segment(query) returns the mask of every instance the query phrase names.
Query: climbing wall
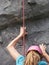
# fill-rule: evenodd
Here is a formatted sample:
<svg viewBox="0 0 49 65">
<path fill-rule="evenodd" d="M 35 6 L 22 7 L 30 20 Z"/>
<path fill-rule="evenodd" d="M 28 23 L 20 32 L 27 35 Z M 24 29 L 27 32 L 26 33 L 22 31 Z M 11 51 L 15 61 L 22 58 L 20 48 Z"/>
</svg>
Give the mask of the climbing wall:
<svg viewBox="0 0 49 65">
<path fill-rule="evenodd" d="M 26 37 L 25 49 L 27 50 L 30 45 L 36 44 L 38 45 L 39 44 L 43 43 L 47 45 L 47 51 L 49 54 L 49 18 L 45 18 L 47 19 L 43 19 L 35 21 L 30 21 L 26 22 L 26 24 L 28 35 Z M 19 34 L 19 30 L 21 26 L 21 24 L 17 23 L 16 25 L 12 26 L 9 27 L 1 31 L 1 37 L 2 41 L 0 49 L 0 64 L 4 65 L 2 64 L 7 65 L 14 65 L 15 62 L 8 52 L 7 53 L 6 47 L 12 39 L 13 39 Z M 20 40 L 17 45 L 16 47 L 18 51 L 22 54 L 23 54 L 22 46 L 22 40 Z M 22 49 L 22 52 L 19 51 L 21 51 Z M 35 41 L 36 39 L 36 43 Z M 37 43 L 37 42 L 38 42 L 39 43 Z"/>
<path fill-rule="evenodd" d="M 49 55 L 49 0 L 26 0 L 28 1 L 25 0 L 25 25 L 27 29 L 28 35 L 26 36 L 25 51 L 27 51 L 27 50 L 30 45 L 34 45 L 34 44 L 38 45 L 43 43 L 46 44 L 47 48 L 46 47 L 46 51 Z M 18 1 L 20 0 L 0 0 L 0 65 L 15 65 L 15 62 L 8 52 L 6 48 L 6 47 L 19 33 L 20 28 L 22 25 L 22 0 Z M 23 48 L 22 44 L 22 40 L 21 38 L 16 46 L 17 49 L 22 55 L 23 53 L 22 46 Z M 21 50 L 22 52 L 20 52 Z"/>
</svg>

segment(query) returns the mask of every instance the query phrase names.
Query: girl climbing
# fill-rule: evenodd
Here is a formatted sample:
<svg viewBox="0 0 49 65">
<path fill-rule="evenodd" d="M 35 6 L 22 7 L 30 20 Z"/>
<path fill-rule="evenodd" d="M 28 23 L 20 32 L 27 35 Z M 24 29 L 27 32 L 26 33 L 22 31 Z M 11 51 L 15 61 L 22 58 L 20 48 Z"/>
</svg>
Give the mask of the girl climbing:
<svg viewBox="0 0 49 65">
<path fill-rule="evenodd" d="M 46 51 L 46 46 L 42 44 L 38 46 L 36 45 L 34 45 L 30 46 L 28 50 L 27 49 L 26 57 L 25 57 L 18 52 L 15 48 L 15 46 L 19 40 L 20 39 L 24 36 L 22 35 L 26 35 L 26 27 L 21 27 L 20 29 L 20 33 L 15 39 L 11 41 L 7 47 L 6 47 L 10 54 L 13 58 L 15 61 L 16 59 L 16 65 L 48 65 L 49 61 L 49 56 L 46 52 L 45 49 Z M 42 59 L 43 56 L 45 58 L 47 62 L 43 61 L 41 61 Z"/>
</svg>

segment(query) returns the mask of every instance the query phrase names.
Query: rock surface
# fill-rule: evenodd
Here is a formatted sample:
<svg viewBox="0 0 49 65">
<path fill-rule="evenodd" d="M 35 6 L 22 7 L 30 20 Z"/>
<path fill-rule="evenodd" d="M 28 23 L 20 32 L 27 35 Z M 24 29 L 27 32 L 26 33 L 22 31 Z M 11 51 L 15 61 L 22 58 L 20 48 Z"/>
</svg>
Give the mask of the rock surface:
<svg viewBox="0 0 49 65">
<path fill-rule="evenodd" d="M 15 22 L 18 21 L 22 21 L 22 0 L 18 1 L 20 0 L 13 0 L 15 1 L 11 0 L 0 0 L 0 29 L 3 29 L 7 27 L 10 23 L 14 23 L 15 20 Z M 24 7 L 25 13 L 25 19 L 28 19 L 26 20 L 30 19 L 34 19 L 34 18 L 36 19 L 39 18 L 37 19 L 42 18 L 49 17 L 48 13 L 49 15 L 49 0 L 26 0 L 28 1 L 25 0 L 25 9 Z"/>
<path fill-rule="evenodd" d="M 11 41 L 19 34 L 19 30 L 22 25 L 22 0 L 18 1 L 20 0 L 0 0 L 0 65 L 4 65 L 2 64 L 7 65 L 15 65 L 15 62 L 12 58 L 8 52 L 7 54 L 6 47 L 10 42 Z M 47 45 L 47 49 L 46 49 L 49 55 L 49 0 L 25 0 L 25 25 L 27 28 L 28 35 L 26 36 L 26 40 L 25 49 L 27 50 L 29 46 L 33 44 L 38 44 L 36 45 L 43 43 L 43 42 Z M 22 54 L 24 53 L 22 52 L 24 51 L 20 52 L 22 49 L 22 40 L 20 40 L 17 45 L 18 46 L 16 46 L 18 51 Z M 35 41 L 36 39 L 36 43 Z"/>
</svg>

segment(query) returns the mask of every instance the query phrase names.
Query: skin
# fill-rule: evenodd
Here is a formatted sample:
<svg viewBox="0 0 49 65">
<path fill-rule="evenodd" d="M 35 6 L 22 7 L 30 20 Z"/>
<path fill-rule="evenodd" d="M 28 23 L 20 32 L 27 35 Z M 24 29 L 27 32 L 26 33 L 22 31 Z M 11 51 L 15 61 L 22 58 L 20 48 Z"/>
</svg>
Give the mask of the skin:
<svg viewBox="0 0 49 65">
<path fill-rule="evenodd" d="M 42 44 L 40 46 L 39 44 L 41 51 L 42 49 L 42 54 L 47 61 L 49 62 L 49 56 L 46 52 L 46 45 Z"/>
<path fill-rule="evenodd" d="M 20 54 L 19 51 L 18 53 L 16 48 L 15 50 L 15 46 L 19 40 L 21 38 L 28 33 L 26 31 L 25 33 L 26 27 L 21 27 L 20 29 L 20 33 L 15 39 L 11 41 L 7 47 L 6 47 L 10 54 L 13 58 L 15 61 L 16 59 Z"/>
<path fill-rule="evenodd" d="M 20 39 L 25 35 L 27 34 L 26 29 L 26 27 L 21 27 L 20 29 L 20 33 L 15 39 L 10 42 L 6 48 L 9 52 L 11 56 L 12 56 L 15 61 L 16 59 L 20 54 L 17 50 L 16 48 L 15 50 L 15 46 L 19 40 Z M 39 45 L 42 51 L 43 57 L 45 57 L 45 58 L 49 63 L 49 56 L 46 52 L 45 49 L 46 51 L 46 46 L 42 44 L 40 45 Z"/>
</svg>

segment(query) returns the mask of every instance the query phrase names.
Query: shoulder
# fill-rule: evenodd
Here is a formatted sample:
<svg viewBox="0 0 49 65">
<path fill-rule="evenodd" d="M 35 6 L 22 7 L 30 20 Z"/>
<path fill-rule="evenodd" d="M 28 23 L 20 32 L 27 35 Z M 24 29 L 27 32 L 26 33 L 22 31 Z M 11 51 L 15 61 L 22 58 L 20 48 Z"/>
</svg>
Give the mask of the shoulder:
<svg viewBox="0 0 49 65">
<path fill-rule="evenodd" d="M 38 65 L 47 65 L 49 64 L 45 61 L 40 61 L 39 60 Z"/>
<path fill-rule="evenodd" d="M 22 55 L 21 55 L 17 57 L 16 60 L 16 65 L 23 65 L 25 57 Z"/>
</svg>

